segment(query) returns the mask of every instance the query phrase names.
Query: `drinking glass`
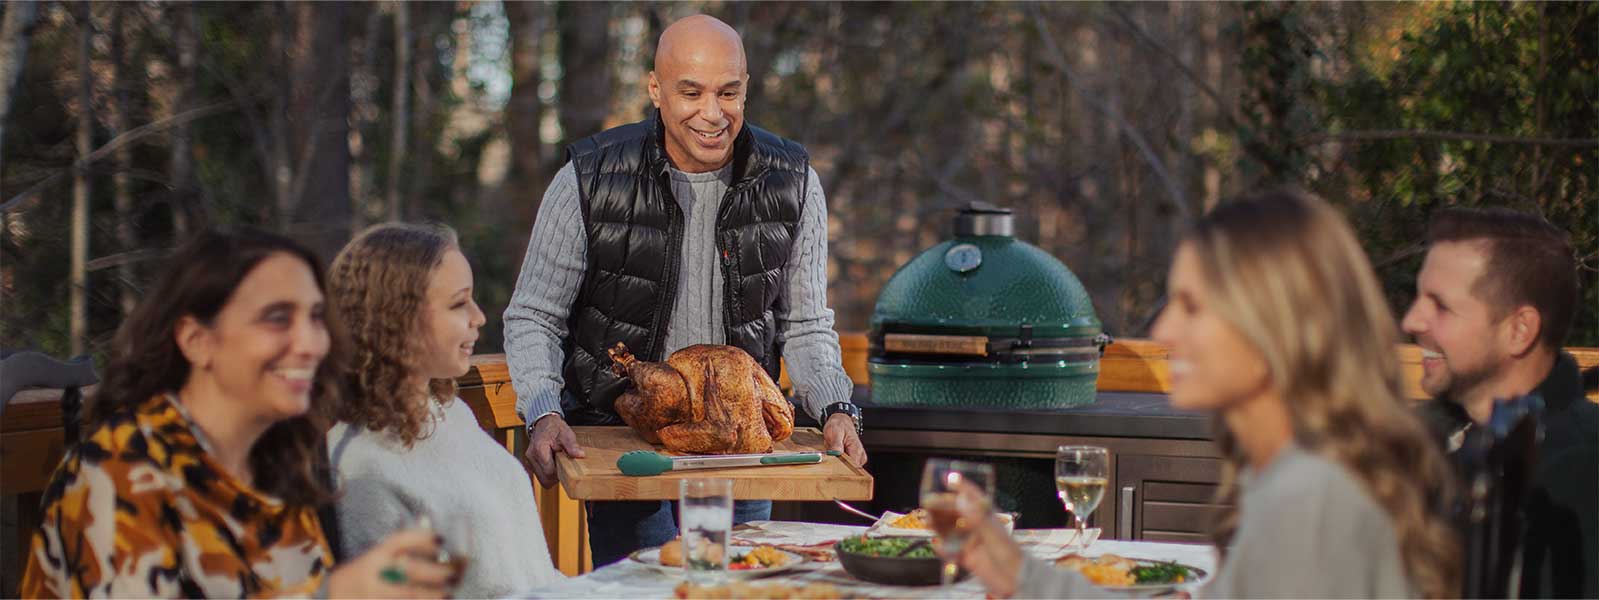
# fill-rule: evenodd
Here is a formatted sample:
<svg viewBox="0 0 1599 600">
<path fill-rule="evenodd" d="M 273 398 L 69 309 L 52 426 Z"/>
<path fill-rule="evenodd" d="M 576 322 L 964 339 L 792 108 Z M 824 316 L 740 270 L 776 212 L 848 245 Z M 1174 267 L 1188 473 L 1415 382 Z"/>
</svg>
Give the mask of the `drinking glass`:
<svg viewBox="0 0 1599 600">
<path fill-rule="evenodd" d="M 1101 502 L 1107 485 L 1108 467 L 1108 450 L 1102 447 L 1090 446 L 1063 446 L 1057 448 L 1055 467 L 1055 475 L 1058 494 L 1066 510 L 1071 513 L 1075 521 L 1077 534 L 1074 539 L 1085 551 L 1088 545 L 1085 530 L 1085 522 Z"/>
<path fill-rule="evenodd" d="M 733 483 L 730 479 L 696 478 L 682 480 L 680 484 L 680 525 L 684 554 L 685 575 L 689 582 L 698 585 L 714 585 L 720 581 L 728 567 L 728 545 L 733 516 Z"/>
<path fill-rule="evenodd" d="M 927 512 L 941 552 L 945 558 L 941 577 L 944 586 L 952 584 L 958 571 L 955 559 L 974 523 L 967 523 L 962 513 L 975 508 L 986 509 L 992 505 L 995 483 L 994 470 L 990 464 L 934 457 L 925 464 L 920 489 L 920 505 Z"/>
<path fill-rule="evenodd" d="M 440 513 L 429 512 L 425 509 L 417 509 L 412 512 L 409 527 L 418 527 L 432 530 L 442 541 L 437 554 L 429 558 L 440 564 L 448 565 L 453 572 L 455 582 L 463 579 L 475 550 L 475 537 L 468 518 L 463 514 Z"/>
</svg>

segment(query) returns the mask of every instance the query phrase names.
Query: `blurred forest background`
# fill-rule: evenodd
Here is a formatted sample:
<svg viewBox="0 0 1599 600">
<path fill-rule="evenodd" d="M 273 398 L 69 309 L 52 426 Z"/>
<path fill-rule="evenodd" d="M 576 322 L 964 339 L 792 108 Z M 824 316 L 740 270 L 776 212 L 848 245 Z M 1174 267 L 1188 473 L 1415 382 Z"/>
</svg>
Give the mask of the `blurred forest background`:
<svg viewBox="0 0 1599 600">
<path fill-rule="evenodd" d="M 1599 3 L 929 3 L 167 2 L 5 1 L 0 54 L 0 344 L 66 355 L 101 352 L 124 314 L 159 272 L 169 248 L 206 224 L 250 223 L 288 232 L 330 256 L 355 230 L 383 220 L 440 221 L 456 226 L 475 268 L 479 301 L 490 318 L 477 351 L 500 352 L 500 323 L 544 188 L 564 160 L 563 143 L 648 114 L 644 84 L 659 31 L 678 17 L 706 11 L 743 33 L 752 76 L 748 120 L 807 145 L 830 199 L 830 297 L 841 330 L 864 330 L 880 286 L 902 262 L 947 236 L 952 208 L 978 198 L 1017 210 L 1020 237 L 1056 255 L 1084 280 L 1109 333 L 1140 336 L 1159 305 L 1175 236 L 1184 221 L 1236 193 L 1284 184 L 1309 188 L 1341 206 L 1355 223 L 1398 311 L 1409 302 L 1426 219 L 1439 206 L 1489 204 L 1538 212 L 1569 230 L 1580 255 L 1585 298 L 1571 343 L 1599 347 L 1599 172 Z"/>
</svg>

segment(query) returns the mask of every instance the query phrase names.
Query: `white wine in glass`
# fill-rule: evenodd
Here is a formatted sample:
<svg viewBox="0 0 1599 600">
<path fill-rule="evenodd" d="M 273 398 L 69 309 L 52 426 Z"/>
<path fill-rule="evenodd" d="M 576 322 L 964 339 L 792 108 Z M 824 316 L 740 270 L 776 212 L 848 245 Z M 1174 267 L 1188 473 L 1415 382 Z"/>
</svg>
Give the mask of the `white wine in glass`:
<svg viewBox="0 0 1599 600">
<path fill-rule="evenodd" d="M 1104 447 L 1086 446 L 1061 446 L 1057 448 L 1055 472 L 1058 495 L 1066 510 L 1071 513 L 1075 521 L 1077 534 L 1074 539 L 1085 551 L 1088 545 L 1085 533 L 1085 522 L 1102 501 L 1108 481 L 1108 452 Z"/>
<path fill-rule="evenodd" d="M 922 508 L 928 512 L 931 528 L 936 535 L 941 552 L 946 556 L 941 577 L 943 585 L 948 586 L 953 582 L 958 570 L 954 560 L 974 523 L 966 523 L 962 513 L 977 508 L 985 510 L 992 505 L 995 483 L 994 470 L 990 464 L 941 458 L 933 458 L 926 463 L 921 483 L 920 503 Z"/>
</svg>

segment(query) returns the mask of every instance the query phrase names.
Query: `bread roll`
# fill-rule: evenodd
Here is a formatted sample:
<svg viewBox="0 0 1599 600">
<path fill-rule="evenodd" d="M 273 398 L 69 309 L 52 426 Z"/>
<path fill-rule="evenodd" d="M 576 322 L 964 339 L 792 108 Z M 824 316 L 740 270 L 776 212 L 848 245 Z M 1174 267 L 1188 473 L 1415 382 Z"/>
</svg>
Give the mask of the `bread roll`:
<svg viewBox="0 0 1599 600">
<path fill-rule="evenodd" d="M 673 539 L 662 546 L 660 550 L 660 563 L 665 566 L 683 566 L 684 562 L 683 551 L 681 539 Z"/>
</svg>

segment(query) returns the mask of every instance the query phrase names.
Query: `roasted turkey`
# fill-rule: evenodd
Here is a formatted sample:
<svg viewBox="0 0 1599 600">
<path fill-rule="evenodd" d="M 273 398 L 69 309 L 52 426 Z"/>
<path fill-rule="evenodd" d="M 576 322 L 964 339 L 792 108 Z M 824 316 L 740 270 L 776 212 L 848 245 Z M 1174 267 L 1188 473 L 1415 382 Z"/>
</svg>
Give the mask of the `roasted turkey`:
<svg viewBox="0 0 1599 600">
<path fill-rule="evenodd" d="M 764 369 L 743 350 L 727 345 L 694 345 L 672 353 L 665 362 L 644 362 L 634 357 L 622 343 L 608 350 L 616 375 L 628 378 L 633 386 L 615 401 L 616 411 L 635 432 L 651 443 L 660 443 L 673 452 L 700 454 L 734 454 L 771 452 L 774 443 L 789 438 L 793 429 L 793 408 Z"/>
</svg>

